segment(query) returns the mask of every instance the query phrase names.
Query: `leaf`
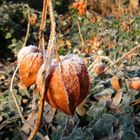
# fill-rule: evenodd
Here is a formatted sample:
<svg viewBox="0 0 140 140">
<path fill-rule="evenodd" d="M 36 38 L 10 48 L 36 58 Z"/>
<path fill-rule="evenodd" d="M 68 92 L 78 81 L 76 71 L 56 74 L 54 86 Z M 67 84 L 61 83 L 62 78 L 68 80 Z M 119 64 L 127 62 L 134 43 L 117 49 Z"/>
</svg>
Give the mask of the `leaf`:
<svg viewBox="0 0 140 140">
<path fill-rule="evenodd" d="M 106 88 L 108 89 L 105 89 L 101 92 L 95 95 L 94 97 L 98 99 L 100 101 L 106 101 L 104 102 L 108 101 L 111 101 L 111 98 L 114 92 L 114 90 L 110 88 Z"/>
<path fill-rule="evenodd" d="M 114 130 L 113 125 L 115 123 L 117 123 L 117 120 L 113 115 L 109 114 L 104 114 L 103 117 L 96 122 L 95 125 L 93 125 L 92 131 L 94 136 L 96 137 L 94 138 L 99 138 L 113 136 L 113 128 Z"/>
<path fill-rule="evenodd" d="M 61 127 L 56 129 L 58 130 L 57 131 L 51 134 L 51 140 L 59 140 L 63 134 L 62 135 L 63 131 L 63 128 Z"/>
<path fill-rule="evenodd" d="M 13 99 L 12 101 L 9 97 L 9 103 L 10 111 L 13 111 L 17 112 L 17 110 L 16 106 Z"/>
<path fill-rule="evenodd" d="M 97 119 L 102 116 L 102 115 L 106 110 L 106 103 L 104 102 L 97 102 L 99 103 L 94 103 L 90 108 L 87 113 L 87 114 L 90 119 L 94 119 L 92 118 Z"/>
<path fill-rule="evenodd" d="M 118 90 L 115 95 L 112 99 L 112 105 L 114 106 L 118 106 L 120 103 L 122 98 L 123 92 L 122 90 Z"/>
<path fill-rule="evenodd" d="M 82 140 L 83 134 L 82 130 L 80 129 L 82 128 L 79 128 L 75 127 L 70 135 L 70 136 L 63 138 L 63 140 Z"/>
<path fill-rule="evenodd" d="M 120 136 L 121 134 L 120 139 L 121 140 L 137 140 L 137 135 L 134 131 L 128 130 L 129 131 L 124 131 L 120 132 Z"/>
<path fill-rule="evenodd" d="M 78 106 L 76 109 L 76 113 L 77 111 L 78 115 L 83 116 L 86 114 L 87 110 L 85 106 L 86 106 L 85 103 L 86 105 L 86 100 L 85 100 L 79 105 Z"/>
<path fill-rule="evenodd" d="M 94 139 L 94 135 L 93 134 L 90 130 L 86 128 L 86 129 L 83 130 L 83 135 L 82 140 L 93 140 Z"/>
<path fill-rule="evenodd" d="M 10 39 L 12 36 L 13 35 L 9 32 L 8 32 L 5 37 L 5 39 Z"/>
<path fill-rule="evenodd" d="M 64 126 L 66 122 L 66 120 L 68 116 L 62 112 L 58 111 L 55 116 L 54 121 L 56 123 L 62 126 Z"/>
<path fill-rule="evenodd" d="M 17 108 L 14 101 L 12 97 L 11 98 L 10 95 L 8 100 L 9 100 L 8 104 L 9 102 L 10 111 L 14 111 L 17 112 Z M 16 96 L 19 106 L 21 105 L 22 97 L 19 95 Z"/>
<path fill-rule="evenodd" d="M 116 115 L 116 119 L 117 118 L 120 125 L 120 129 L 123 130 L 130 130 L 134 131 L 135 129 L 133 124 L 133 120 L 131 114 L 129 113 L 119 113 Z"/>
<path fill-rule="evenodd" d="M 24 89 L 19 88 L 19 94 L 22 96 L 28 96 L 29 97 L 30 96 L 27 90 L 27 89 L 24 88 Z"/>
</svg>

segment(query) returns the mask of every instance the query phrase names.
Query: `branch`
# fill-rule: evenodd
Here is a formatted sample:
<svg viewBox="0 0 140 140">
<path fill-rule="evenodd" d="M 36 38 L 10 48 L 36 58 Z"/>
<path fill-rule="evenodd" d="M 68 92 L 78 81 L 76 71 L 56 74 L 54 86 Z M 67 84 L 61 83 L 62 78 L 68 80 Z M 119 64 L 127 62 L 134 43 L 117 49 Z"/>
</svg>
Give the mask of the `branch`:
<svg viewBox="0 0 140 140">
<path fill-rule="evenodd" d="M 115 65 L 120 62 L 129 55 L 131 54 L 138 49 L 140 49 L 140 44 L 136 46 L 130 50 L 129 51 L 119 58 L 109 66 L 103 71 L 105 72 Z"/>
<path fill-rule="evenodd" d="M 43 79 L 42 84 L 43 82 L 42 88 L 40 102 L 39 110 L 38 114 L 38 118 L 35 128 L 31 133 L 28 139 L 29 140 L 33 140 L 33 139 L 38 131 L 39 130 L 39 126 L 40 126 L 43 114 L 44 103 L 45 99 L 44 99 L 46 91 L 47 93 L 48 87 L 48 76 L 50 72 L 51 64 L 53 58 L 54 52 L 54 48 L 56 44 L 56 39 L 55 26 L 55 22 L 53 13 L 52 0 L 49 0 L 48 3 L 50 17 L 51 25 L 51 31 L 50 38 L 48 43 L 47 56 L 47 60 L 46 57 L 46 53 L 44 50 L 44 66 L 45 64 L 42 74 L 42 81 Z M 43 48 L 45 48 L 44 45 L 44 41 L 42 41 Z"/>
<path fill-rule="evenodd" d="M 115 61 L 110 65 L 101 73 L 96 77 L 94 78 L 97 78 L 101 75 L 112 67 L 119 63 L 120 62 L 124 59 L 129 55 L 136 51 L 138 49 L 140 49 L 140 44 L 138 44 L 138 45 L 131 49 L 126 53 Z"/>
<path fill-rule="evenodd" d="M 18 103 L 16 97 L 15 93 L 13 91 L 13 84 L 14 78 L 19 68 L 19 66 L 17 66 L 13 74 L 10 85 L 10 91 L 14 100 L 16 107 L 18 111 L 18 112 L 23 124 L 26 122 L 25 118 L 24 118 Z"/>
<path fill-rule="evenodd" d="M 45 51 L 44 42 L 44 31 L 46 23 L 47 7 L 48 3 L 47 5 L 48 1 L 49 0 L 44 0 L 43 3 L 42 17 L 40 26 L 39 35 L 39 47 L 42 51 L 43 53 Z"/>
<path fill-rule="evenodd" d="M 77 21 L 77 24 L 80 37 L 82 46 L 82 49 L 85 45 L 84 40 L 81 32 L 80 25 L 79 21 Z"/>
<path fill-rule="evenodd" d="M 28 5 L 24 5 L 28 8 L 28 22 L 26 34 L 23 46 L 21 47 L 25 47 L 28 39 L 30 28 L 30 7 Z"/>
</svg>

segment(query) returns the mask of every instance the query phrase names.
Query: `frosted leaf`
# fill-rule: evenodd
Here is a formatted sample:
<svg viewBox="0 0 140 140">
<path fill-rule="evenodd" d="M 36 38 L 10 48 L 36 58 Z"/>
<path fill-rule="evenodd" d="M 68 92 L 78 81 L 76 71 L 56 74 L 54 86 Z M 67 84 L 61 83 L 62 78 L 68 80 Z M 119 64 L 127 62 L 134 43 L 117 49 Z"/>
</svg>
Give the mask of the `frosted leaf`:
<svg viewBox="0 0 140 140">
<path fill-rule="evenodd" d="M 22 59 L 28 54 L 33 53 L 38 53 L 38 55 L 41 55 L 41 51 L 40 53 L 37 47 L 33 45 L 29 45 L 29 46 L 24 47 L 19 51 L 18 56 L 18 64 L 20 64 Z"/>
</svg>

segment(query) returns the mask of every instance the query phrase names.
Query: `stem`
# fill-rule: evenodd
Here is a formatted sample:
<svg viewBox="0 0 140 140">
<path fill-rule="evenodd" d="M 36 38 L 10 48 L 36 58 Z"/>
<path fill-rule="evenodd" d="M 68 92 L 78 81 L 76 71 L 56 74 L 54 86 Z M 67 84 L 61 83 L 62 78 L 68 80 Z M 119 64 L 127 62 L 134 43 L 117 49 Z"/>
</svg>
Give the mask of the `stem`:
<svg viewBox="0 0 140 140">
<path fill-rule="evenodd" d="M 23 115 L 17 100 L 16 97 L 15 93 L 13 91 L 13 84 L 15 76 L 19 68 L 19 65 L 18 65 L 15 70 L 12 77 L 10 85 L 10 91 L 14 100 L 14 102 L 18 111 L 18 112 L 23 124 L 29 123 L 25 120 L 25 119 Z M 28 39 L 30 28 L 30 20 L 29 22 L 30 16 L 30 9 L 28 5 L 24 5 L 28 8 L 28 22 L 26 34 L 23 46 L 21 47 L 25 47 Z M 44 136 L 39 132 L 36 134 L 43 140 L 45 140 Z M 31 128 L 33 131 L 33 128 L 29 122 L 30 129 Z"/>
<path fill-rule="evenodd" d="M 19 68 L 19 66 L 17 66 L 13 74 L 10 85 L 10 91 L 14 100 L 15 104 L 21 119 L 23 124 L 25 124 L 26 121 L 25 118 L 24 118 L 18 103 L 16 97 L 15 93 L 13 91 L 13 84 L 14 78 Z"/>
<path fill-rule="evenodd" d="M 54 54 L 54 49 L 56 45 L 56 36 L 55 27 L 56 29 L 55 22 L 54 15 L 53 11 L 52 0 L 49 0 L 48 6 L 49 6 L 50 21 L 51 23 L 51 29 L 50 40 L 49 38 L 47 53 L 48 57 L 46 58 L 48 58 L 47 62 L 48 60 L 47 65 L 49 65 L 49 68 L 51 66 L 51 62 Z"/>
<path fill-rule="evenodd" d="M 54 53 L 54 47 L 56 44 L 56 39 L 55 35 L 56 37 L 55 28 L 55 22 L 53 13 L 52 0 L 49 0 L 48 3 L 50 17 L 51 25 L 51 32 L 49 41 L 48 45 L 47 54 L 47 60 L 45 56 L 46 54 L 45 50 L 44 53 L 44 66 L 45 64 L 42 74 L 42 81 L 43 79 L 42 84 L 43 82 L 42 88 L 40 102 L 39 110 L 38 114 L 38 118 L 35 128 L 31 133 L 28 139 L 29 140 L 33 140 L 33 138 L 34 138 L 36 134 L 39 129 L 39 125 L 40 126 L 43 114 L 44 103 L 45 99 L 44 99 L 46 91 L 47 93 L 48 87 L 48 76 L 50 72 L 51 64 Z M 42 42 L 43 44 L 43 48 L 44 46 L 44 41 Z"/>
<path fill-rule="evenodd" d="M 139 104 L 140 104 L 140 99 L 138 99 L 136 100 L 130 105 L 134 107 L 135 106 Z"/>
<path fill-rule="evenodd" d="M 55 46 L 55 51 L 57 62 L 57 63 L 61 62 L 61 60 L 58 52 L 58 48 L 56 47 Z"/>
<path fill-rule="evenodd" d="M 88 71 L 90 71 L 91 67 L 92 69 L 93 67 L 96 63 L 97 62 L 99 61 L 100 57 L 101 56 L 97 56 L 97 57 L 92 64 L 88 67 Z"/>
<path fill-rule="evenodd" d="M 44 44 L 44 31 L 46 23 L 47 7 L 48 0 L 44 0 L 43 2 L 43 6 L 42 15 L 40 28 L 39 33 L 39 47 L 42 51 L 43 53 L 45 50 L 45 48 L 43 42 Z"/>
<path fill-rule="evenodd" d="M 77 21 L 77 24 L 80 37 L 82 44 L 81 42 L 82 45 L 82 49 L 84 45 L 85 45 L 83 37 L 81 31 L 79 21 Z"/>
<path fill-rule="evenodd" d="M 23 124 L 26 124 L 27 122 L 24 117 L 20 108 L 17 100 L 16 97 L 15 93 L 13 91 L 13 84 L 14 78 L 19 68 L 19 66 L 17 66 L 13 74 L 10 85 L 10 91 L 14 100 L 14 102 L 18 111 L 18 112 Z M 40 133 L 38 131 L 37 135 L 43 140 L 45 140 L 44 136 Z M 30 123 L 29 124 L 31 128 L 32 130 L 33 128 Z"/>
<path fill-rule="evenodd" d="M 105 72 L 110 69 L 110 68 L 114 66 L 118 63 L 120 62 L 129 55 L 138 49 L 140 49 L 140 44 L 131 49 L 126 53 L 115 61 L 104 70 L 103 72 Z M 103 73 L 101 73 L 95 78 L 97 78 Z"/>
<path fill-rule="evenodd" d="M 119 58 L 109 66 L 104 70 L 104 72 L 111 68 L 111 67 L 115 65 L 121 61 L 129 55 L 138 49 L 140 49 L 140 44 L 136 46 L 130 50 L 121 57 Z"/>
<path fill-rule="evenodd" d="M 28 8 L 28 22 L 26 34 L 23 46 L 21 47 L 25 47 L 28 39 L 30 28 L 30 9 L 28 5 L 25 6 Z"/>
</svg>

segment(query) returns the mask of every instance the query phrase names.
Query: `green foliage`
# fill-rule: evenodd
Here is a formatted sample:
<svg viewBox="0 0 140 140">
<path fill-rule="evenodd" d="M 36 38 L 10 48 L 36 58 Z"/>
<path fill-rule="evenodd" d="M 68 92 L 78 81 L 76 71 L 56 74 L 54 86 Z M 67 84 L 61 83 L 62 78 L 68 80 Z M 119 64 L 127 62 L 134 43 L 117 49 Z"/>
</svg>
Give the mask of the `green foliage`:
<svg viewBox="0 0 140 140">
<path fill-rule="evenodd" d="M 111 137 L 114 135 L 113 130 L 113 125 L 117 122 L 116 118 L 112 115 L 108 114 L 104 114 L 101 119 L 98 120 L 93 126 L 91 132 L 93 132 L 93 133 L 95 137 L 96 138 Z"/>
<path fill-rule="evenodd" d="M 17 112 L 17 108 L 16 107 L 12 96 L 10 92 L 8 91 L 10 90 L 8 90 L 4 92 L 4 96 L 0 96 L 0 109 L 1 113 L 0 111 L 1 116 L 6 117 L 6 118 L 10 116 L 7 115 L 10 114 L 13 112 Z M 17 97 L 17 99 L 20 106 L 21 104 L 22 97 L 19 95 L 17 95 L 17 90 L 15 90 L 17 89 L 13 90 L 14 93 Z"/>
<path fill-rule="evenodd" d="M 4 1 L 1 5 L 0 8 L 0 16 L 1 20 L 0 25 L 0 36 L 1 40 L 0 45 L 0 49 L 3 51 L 1 52 L 0 53 L 2 57 L 5 53 L 6 56 L 9 50 L 9 54 L 13 52 L 16 54 L 17 52 L 22 46 L 25 40 L 26 30 L 27 32 L 28 16 L 28 10 L 24 3 L 15 3 L 9 2 L 9 3 Z M 32 34 L 35 36 L 29 36 L 28 43 L 36 43 L 38 38 L 36 33 L 35 33 L 38 28 L 39 30 L 38 25 L 33 26 L 35 27 L 31 26 Z M 35 10 L 30 9 L 30 14 L 31 16 L 34 11 Z"/>
<path fill-rule="evenodd" d="M 87 112 L 88 119 L 90 120 L 95 119 L 93 120 L 98 120 L 106 111 L 106 103 L 104 102 L 98 102 L 100 103 L 96 103 L 91 106 Z"/>
</svg>

